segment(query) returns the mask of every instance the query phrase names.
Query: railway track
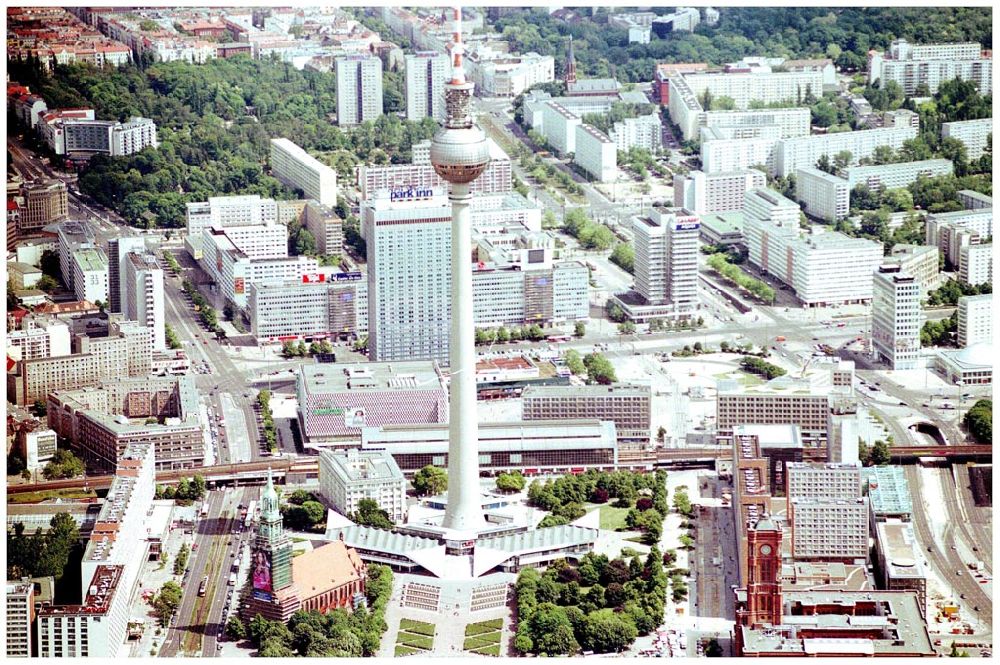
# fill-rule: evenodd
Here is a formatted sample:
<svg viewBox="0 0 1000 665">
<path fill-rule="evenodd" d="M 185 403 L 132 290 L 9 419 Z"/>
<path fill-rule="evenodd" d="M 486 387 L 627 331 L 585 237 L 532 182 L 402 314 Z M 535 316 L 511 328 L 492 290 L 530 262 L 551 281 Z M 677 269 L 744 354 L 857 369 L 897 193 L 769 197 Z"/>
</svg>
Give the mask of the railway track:
<svg viewBox="0 0 1000 665">
<path fill-rule="evenodd" d="M 963 528 L 970 537 L 970 541 L 978 548 L 979 557 L 986 565 L 987 570 L 992 574 L 992 529 L 988 520 L 982 519 L 982 512 L 987 509 L 976 507 L 971 495 L 971 482 L 968 465 L 963 464 L 952 466 L 952 473 L 955 485 L 945 482 L 945 490 L 949 495 L 949 502 L 953 499 L 960 512 L 960 517 Z"/>
<path fill-rule="evenodd" d="M 960 600 L 965 614 L 975 614 L 979 620 L 989 626 L 992 626 L 992 600 L 975 580 L 969 575 L 966 563 L 962 561 L 955 551 L 948 549 L 955 536 L 955 526 L 953 522 L 946 527 L 942 538 L 937 538 L 931 529 L 922 494 L 920 473 L 918 467 L 908 466 L 905 470 L 909 489 L 912 497 L 913 513 L 912 523 L 928 560 L 937 571 L 946 585 L 960 595 L 965 594 L 966 598 Z M 979 607 L 979 612 L 971 611 L 973 607 Z M 958 575 L 958 570 L 964 574 Z"/>
</svg>

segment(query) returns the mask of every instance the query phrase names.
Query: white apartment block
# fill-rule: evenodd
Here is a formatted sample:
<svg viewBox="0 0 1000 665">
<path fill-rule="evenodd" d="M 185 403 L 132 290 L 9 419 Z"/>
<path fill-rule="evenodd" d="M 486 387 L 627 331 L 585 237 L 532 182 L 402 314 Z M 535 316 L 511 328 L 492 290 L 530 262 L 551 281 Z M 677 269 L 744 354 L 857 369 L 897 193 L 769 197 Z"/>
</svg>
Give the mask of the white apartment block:
<svg viewBox="0 0 1000 665">
<path fill-rule="evenodd" d="M 583 124 L 581 118 L 556 102 L 548 102 L 543 109 L 543 128 L 542 132 L 549 144 L 561 155 L 565 155 L 576 152 L 576 144 L 577 128 Z"/>
<path fill-rule="evenodd" d="M 434 51 L 421 51 L 405 55 L 405 77 L 406 115 L 407 119 L 416 121 L 426 117 L 432 117 L 440 123 L 444 122 L 446 115 L 444 101 L 444 85 L 450 73 L 450 61 L 447 54 Z"/>
<path fill-rule="evenodd" d="M 743 209 L 745 196 L 749 190 L 766 187 L 766 177 L 763 171 L 755 169 L 741 170 L 708 174 L 700 170 L 691 171 L 686 175 L 676 174 L 673 181 L 674 195 L 674 206 L 686 208 L 699 215 L 716 212 L 738 211 Z"/>
<path fill-rule="evenodd" d="M 638 217 L 633 220 L 635 251 L 635 291 L 650 305 L 670 304 L 679 310 L 696 308 L 698 300 L 697 291 L 697 260 L 700 225 L 698 219 L 687 210 L 654 209 L 649 217 Z"/>
<path fill-rule="evenodd" d="M 273 199 L 263 199 L 258 195 L 236 195 L 238 196 L 211 197 L 205 202 L 188 202 L 186 214 L 188 236 L 200 236 L 203 231 L 211 227 L 247 226 L 274 223 L 278 219 L 277 204 Z"/>
<path fill-rule="evenodd" d="M 618 176 L 617 160 L 617 147 L 614 141 L 601 131 L 589 125 L 581 124 L 575 128 L 575 151 L 573 161 L 599 182 L 613 182 Z"/>
<path fill-rule="evenodd" d="M 770 222 L 779 226 L 787 226 L 798 228 L 800 217 L 800 208 L 798 204 L 770 188 L 761 188 L 747 192 L 744 198 L 743 212 L 745 220 L 756 220 Z"/>
<path fill-rule="evenodd" d="M 7 581 L 6 590 L 5 655 L 9 658 L 28 658 L 32 657 L 34 605 L 34 585 L 28 577 L 22 581 Z"/>
<path fill-rule="evenodd" d="M 334 273 L 318 272 L 315 277 L 251 284 L 248 302 L 251 333 L 257 341 L 271 341 L 280 339 L 333 337 L 351 339 L 361 339 L 368 333 L 368 310 L 367 281 L 363 273 Z"/>
<path fill-rule="evenodd" d="M 882 257 L 882 244 L 863 239 L 851 238 L 836 232 L 816 232 L 800 237 L 797 205 L 772 190 L 755 190 L 747 195 L 744 207 L 744 233 L 751 263 L 763 271 L 773 275 L 793 289 L 798 297 L 807 307 L 868 302 L 872 296 L 872 274 Z"/>
<path fill-rule="evenodd" d="M 901 127 L 884 128 L 791 138 L 778 140 L 775 151 L 775 168 L 772 174 L 786 177 L 801 168 L 814 167 L 821 156 L 825 155 L 832 161 L 837 154 L 843 151 L 851 152 L 852 164 L 863 158 L 872 156 L 878 146 L 887 146 L 897 150 L 902 147 L 904 142 L 917 137 L 918 129 L 908 124 Z"/>
<path fill-rule="evenodd" d="M 804 207 L 804 212 L 808 215 L 830 222 L 834 222 L 845 218 L 849 215 L 850 201 L 850 186 L 847 180 L 812 167 L 797 170 L 795 174 L 796 198 Z"/>
<path fill-rule="evenodd" d="M 882 85 L 890 81 L 897 82 L 908 96 L 914 95 L 918 86 L 926 85 L 931 96 L 936 93 L 941 83 L 957 78 L 974 82 L 982 95 L 989 96 L 992 88 L 992 58 L 984 53 L 980 44 L 975 42 L 928 44 L 911 44 L 902 38 L 892 42 L 888 53 L 870 51 L 868 59 L 868 80 L 870 84 L 880 80 Z"/>
<path fill-rule="evenodd" d="M 992 243 L 986 244 L 970 244 L 962 246 L 960 250 L 959 271 L 959 280 L 970 285 L 978 285 L 988 282 L 992 282 Z"/>
<path fill-rule="evenodd" d="M 802 107 L 791 108 L 720 111 L 703 111 L 694 117 L 694 122 L 682 127 L 682 131 L 687 130 L 684 139 L 689 140 L 698 139 L 698 132 L 701 127 L 720 127 L 743 128 L 776 126 L 780 128 L 781 138 L 787 138 L 810 135 L 811 116 L 809 109 Z"/>
<path fill-rule="evenodd" d="M 355 125 L 374 120 L 383 114 L 382 60 L 375 56 L 351 55 L 336 59 L 336 94 L 338 124 L 342 126 Z"/>
<path fill-rule="evenodd" d="M 475 85 L 475 93 L 482 97 L 496 97 L 513 98 L 537 84 L 554 81 L 554 58 L 533 53 L 526 53 L 517 55 L 495 50 L 486 44 L 474 44 L 468 50 L 465 61 L 466 70 L 470 79 Z"/>
<path fill-rule="evenodd" d="M 921 345 L 920 333 L 923 323 L 922 294 L 919 282 L 912 276 L 902 271 L 898 265 L 882 265 L 874 274 L 872 304 L 872 350 L 876 359 L 887 364 L 892 370 L 917 369 Z"/>
<path fill-rule="evenodd" d="M 900 265 L 901 271 L 913 276 L 920 285 L 922 294 L 926 298 L 927 294 L 938 287 L 940 282 L 939 257 L 938 247 L 925 245 L 898 244 L 893 246 L 891 254 L 885 258 L 885 263 L 894 263 Z"/>
<path fill-rule="evenodd" d="M 428 158 L 427 162 L 417 162 L 417 155 L 415 151 L 413 164 L 377 166 L 366 165 L 358 167 L 357 181 L 360 192 L 360 201 L 368 200 L 383 192 L 412 188 L 422 189 L 429 188 L 447 188 L 447 183 L 438 176 Z M 487 139 L 490 161 L 483 173 L 471 183 L 471 193 L 477 197 L 484 194 L 498 194 L 511 192 L 513 188 L 512 168 L 509 156 L 491 139 Z"/>
<path fill-rule="evenodd" d="M 941 138 L 954 138 L 965 144 L 968 160 L 978 159 L 986 151 L 987 139 L 993 132 L 993 119 L 988 117 L 983 119 L 942 123 L 941 128 Z"/>
<path fill-rule="evenodd" d="M 973 190 L 959 190 L 957 193 L 959 201 L 964 209 L 976 210 L 977 209 L 992 208 L 992 197 Z"/>
<path fill-rule="evenodd" d="M 8 331 L 6 340 L 8 354 L 13 355 L 15 360 L 28 360 L 71 354 L 71 339 L 69 325 L 60 319 L 28 314 L 22 320 L 20 329 Z M 11 353 L 15 348 L 17 353 Z"/>
<path fill-rule="evenodd" d="M 773 137 L 739 138 L 726 137 L 718 128 L 703 128 L 700 154 L 702 169 L 706 174 L 724 173 L 761 167 L 772 173 L 775 169 L 776 149 L 779 141 Z"/>
<path fill-rule="evenodd" d="M 127 123 L 116 123 L 111 132 L 111 155 L 116 156 L 129 155 L 139 152 L 147 147 L 158 147 L 157 134 L 157 129 L 153 120 L 139 117 L 132 117 Z"/>
<path fill-rule="evenodd" d="M 316 272 L 318 264 L 315 258 L 303 256 L 289 257 L 287 251 L 287 228 L 279 224 L 243 227 L 213 228 L 203 234 L 203 257 L 201 263 L 204 270 L 213 278 L 226 301 L 241 309 L 247 307 L 247 291 L 250 285 L 265 281 L 299 279 L 304 275 Z"/>
<path fill-rule="evenodd" d="M 678 7 L 674 12 L 657 17 L 652 20 L 650 27 L 659 37 L 663 38 L 671 32 L 678 32 L 682 31 L 693 32 L 701 20 L 698 8 L 682 7 Z"/>
<path fill-rule="evenodd" d="M 395 201 L 388 198 L 378 198 L 362 203 L 361 214 L 363 234 L 367 244 L 370 359 L 375 362 L 401 360 L 436 360 L 447 363 L 449 355 L 449 329 L 451 317 L 451 207 L 445 195 L 435 195 Z"/>
<path fill-rule="evenodd" d="M 953 165 L 950 160 L 942 159 L 931 159 L 918 161 L 877 165 L 855 166 L 844 169 L 843 175 L 851 189 L 859 185 L 865 185 L 871 190 L 886 190 L 903 188 L 923 177 L 934 177 L 953 174 Z"/>
<path fill-rule="evenodd" d="M 128 253 L 124 258 L 121 277 L 122 293 L 122 313 L 126 319 L 139 322 L 151 330 L 153 337 L 153 350 L 158 351 L 166 351 L 165 326 L 165 307 L 163 287 L 163 271 L 153 254 Z"/>
<path fill-rule="evenodd" d="M 296 144 L 285 138 L 271 139 L 270 163 L 273 175 L 288 186 L 302 190 L 306 198 L 314 199 L 323 205 L 335 206 L 337 202 L 337 179 L 335 170 L 321 163 Z"/>
<path fill-rule="evenodd" d="M 614 141 L 618 151 L 627 151 L 634 147 L 642 148 L 652 153 L 659 151 L 662 147 L 662 136 L 663 128 L 661 120 L 657 112 L 635 118 L 628 118 L 620 122 L 615 122 L 610 136 Z"/>
<path fill-rule="evenodd" d="M 714 73 L 702 72 L 686 74 L 683 78 L 699 101 L 707 90 L 713 98 L 726 96 L 733 99 L 738 110 L 747 110 L 751 102 L 771 103 L 776 102 L 799 102 L 809 93 L 818 98 L 823 94 L 823 73 L 819 71 L 775 72 L 763 70 L 753 73 Z"/>
<path fill-rule="evenodd" d="M 324 500 L 341 514 L 348 516 L 357 511 L 359 502 L 363 499 L 375 501 L 394 523 L 401 523 L 407 514 L 406 479 L 388 450 L 321 450 L 319 458 L 319 491 Z"/>
<path fill-rule="evenodd" d="M 108 304 L 109 296 L 108 261 L 103 251 L 98 248 L 84 248 L 76 250 L 73 254 L 73 288 L 76 299 L 80 301 L 87 301 L 95 304 L 99 302 Z"/>
<path fill-rule="evenodd" d="M 928 214 L 926 218 L 926 244 L 937 246 L 945 258 L 947 263 L 953 266 L 960 266 L 961 248 L 967 245 L 977 244 L 992 234 L 993 218 L 992 208 Z"/>
<path fill-rule="evenodd" d="M 992 345 L 993 338 L 992 329 L 993 316 L 992 305 L 992 294 L 974 296 L 965 296 L 958 299 L 958 343 L 961 348 L 969 347 L 978 344 Z"/>
<path fill-rule="evenodd" d="M 882 259 L 883 251 L 881 243 L 859 238 L 852 238 L 836 232 L 810 234 L 792 242 L 792 255 L 791 278 L 787 283 L 794 289 L 797 297 L 807 307 L 860 303 L 868 303 L 872 298 L 872 288 L 873 272 Z"/>
</svg>

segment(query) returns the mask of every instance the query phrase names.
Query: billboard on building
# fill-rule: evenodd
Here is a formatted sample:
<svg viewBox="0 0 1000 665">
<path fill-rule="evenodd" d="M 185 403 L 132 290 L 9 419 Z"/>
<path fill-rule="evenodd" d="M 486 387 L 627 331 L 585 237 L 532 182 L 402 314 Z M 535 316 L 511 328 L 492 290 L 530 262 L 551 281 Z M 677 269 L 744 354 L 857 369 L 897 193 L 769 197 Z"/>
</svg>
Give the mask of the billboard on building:
<svg viewBox="0 0 1000 665">
<path fill-rule="evenodd" d="M 273 590 L 271 554 L 263 550 L 256 550 L 253 555 L 252 564 L 252 575 L 253 597 L 263 600 L 271 601 L 271 594 Z"/>
<path fill-rule="evenodd" d="M 345 412 L 345 427 L 350 428 L 361 428 L 365 426 L 365 410 L 360 408 L 356 408 L 354 409 L 350 409 Z"/>
<path fill-rule="evenodd" d="M 234 279 L 234 290 L 235 294 L 245 294 L 245 279 L 241 277 Z"/>
</svg>

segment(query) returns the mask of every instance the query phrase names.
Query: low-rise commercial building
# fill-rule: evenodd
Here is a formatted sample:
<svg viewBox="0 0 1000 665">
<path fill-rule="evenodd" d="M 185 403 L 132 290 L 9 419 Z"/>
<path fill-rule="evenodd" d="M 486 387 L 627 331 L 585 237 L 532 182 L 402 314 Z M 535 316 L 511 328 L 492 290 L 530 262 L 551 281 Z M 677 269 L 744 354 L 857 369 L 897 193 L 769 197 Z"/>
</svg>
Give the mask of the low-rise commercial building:
<svg viewBox="0 0 1000 665">
<path fill-rule="evenodd" d="M 927 589 L 927 573 L 922 563 L 924 555 L 916 538 L 912 524 L 893 520 L 889 520 L 875 524 L 875 568 L 879 587 L 887 590 L 916 592 L 921 615 L 926 617 Z"/>
<path fill-rule="evenodd" d="M 507 423 L 481 423 L 479 430 L 479 467 L 481 473 L 493 474 L 505 471 L 519 471 L 528 476 L 553 473 L 580 473 L 589 469 L 613 469 L 617 467 L 618 451 L 616 428 L 612 421 L 584 420 L 562 420 Z M 404 474 L 410 476 L 428 464 L 443 468 L 447 467 L 449 441 L 448 424 L 388 425 L 380 427 L 367 427 L 362 430 L 362 449 L 385 449 L 391 454 Z"/>
<path fill-rule="evenodd" d="M 296 394 L 298 398 L 300 430 L 308 447 L 356 445 L 365 427 L 402 424 L 444 423 L 447 419 L 447 397 L 438 368 L 433 362 L 393 362 L 362 365 L 318 364 L 301 366 L 296 379 Z"/>
<path fill-rule="evenodd" d="M 404 522 L 407 512 L 406 479 L 388 451 L 360 451 L 356 449 L 343 450 L 324 450 L 319 453 L 319 474 L 320 494 L 326 502 L 343 515 L 350 516 L 358 510 L 358 503 L 363 499 L 375 501 L 394 523 Z"/>
<path fill-rule="evenodd" d="M 324 206 L 335 206 L 337 202 L 337 178 L 335 170 L 319 161 L 287 138 L 276 138 L 271 140 L 270 165 L 274 176 L 289 187 L 302 190 L 306 198 L 314 199 Z"/>
<path fill-rule="evenodd" d="M 361 339 L 368 332 L 368 300 L 367 283 L 364 273 L 336 273 L 318 272 L 313 275 L 306 275 L 300 280 L 273 281 L 250 284 L 248 302 L 251 334 L 259 342 L 301 338 L 309 340 L 331 337 L 342 339 Z"/>
<path fill-rule="evenodd" d="M 647 386 L 624 384 L 585 386 L 537 386 L 525 388 L 522 393 L 523 417 L 525 421 L 591 418 L 615 422 L 619 444 L 647 444 L 651 439 L 651 388 Z"/>
<path fill-rule="evenodd" d="M 951 384 L 968 386 L 977 385 L 992 385 L 993 367 L 995 358 L 993 345 L 989 343 L 981 343 L 957 350 L 940 350 L 935 360 L 935 366 Z"/>
<path fill-rule="evenodd" d="M 913 508 L 912 501 L 904 469 L 899 466 L 877 466 L 863 468 L 871 514 L 872 530 L 876 523 L 894 519 L 908 521 L 912 518 Z"/>
</svg>

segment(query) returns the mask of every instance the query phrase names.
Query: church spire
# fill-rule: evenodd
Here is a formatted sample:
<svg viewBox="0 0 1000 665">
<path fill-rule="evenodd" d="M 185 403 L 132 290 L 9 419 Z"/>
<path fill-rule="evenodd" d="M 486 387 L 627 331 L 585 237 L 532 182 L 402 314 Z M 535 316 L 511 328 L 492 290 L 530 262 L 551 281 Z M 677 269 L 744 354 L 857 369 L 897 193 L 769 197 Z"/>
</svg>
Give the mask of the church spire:
<svg viewBox="0 0 1000 665">
<path fill-rule="evenodd" d="M 577 81 L 576 74 L 576 67 L 573 46 L 573 40 L 572 35 L 569 36 L 567 58 L 564 77 L 564 81 L 567 86 Z"/>
</svg>

